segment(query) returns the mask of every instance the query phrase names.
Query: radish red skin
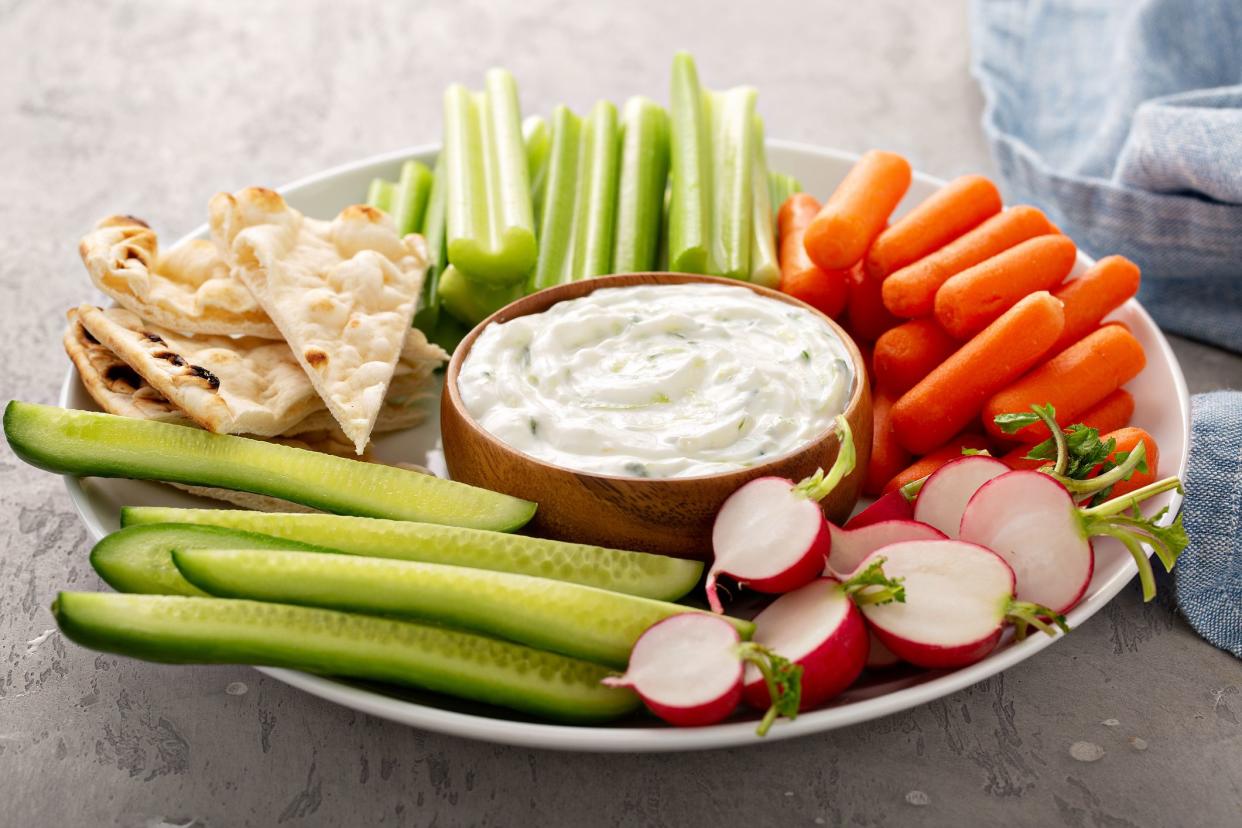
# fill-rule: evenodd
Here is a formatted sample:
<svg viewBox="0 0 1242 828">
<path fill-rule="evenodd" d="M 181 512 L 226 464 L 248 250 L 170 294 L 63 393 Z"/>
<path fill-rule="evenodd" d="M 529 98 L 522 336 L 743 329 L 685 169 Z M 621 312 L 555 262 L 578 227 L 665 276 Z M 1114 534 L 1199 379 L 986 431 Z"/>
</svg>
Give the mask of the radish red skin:
<svg viewBox="0 0 1242 828">
<path fill-rule="evenodd" d="M 925 669 L 953 669 L 971 665 L 981 660 L 995 650 L 1004 629 L 999 626 L 993 634 L 971 643 L 953 647 L 947 647 L 910 642 L 890 634 L 881 629 L 872 627 L 876 637 L 898 658 Z"/>
<path fill-rule="evenodd" d="M 739 664 L 738 683 L 727 694 L 708 704 L 691 707 L 676 707 L 662 704 L 639 693 L 648 709 L 659 718 L 669 724 L 680 727 L 703 727 L 719 723 L 730 716 L 738 707 L 742 699 L 743 692 L 741 667 Z"/>
<path fill-rule="evenodd" d="M 913 520 L 887 520 L 852 528 L 837 528 L 829 524 L 829 530 L 832 537 L 831 549 L 825 574 L 838 578 L 847 578 L 855 572 L 860 564 L 877 550 L 889 544 L 913 540 L 938 540 L 947 539 L 947 535 L 931 525 Z M 863 551 L 859 552 L 860 543 Z"/>
<path fill-rule="evenodd" d="M 901 663 L 901 659 L 879 640 L 872 629 L 868 628 L 870 643 L 866 664 L 866 669 L 887 669 Z"/>
<path fill-rule="evenodd" d="M 882 521 L 895 520 L 913 520 L 913 504 L 904 496 L 900 490 L 893 490 L 879 497 L 862 511 L 852 517 L 844 524 L 843 528 L 851 530 Z"/>
</svg>

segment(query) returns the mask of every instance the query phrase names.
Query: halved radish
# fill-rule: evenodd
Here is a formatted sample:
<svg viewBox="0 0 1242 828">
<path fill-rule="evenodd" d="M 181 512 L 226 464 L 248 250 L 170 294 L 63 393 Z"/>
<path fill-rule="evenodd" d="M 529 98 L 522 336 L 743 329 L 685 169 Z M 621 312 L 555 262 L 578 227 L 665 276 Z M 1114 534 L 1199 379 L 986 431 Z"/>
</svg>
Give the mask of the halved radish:
<svg viewBox="0 0 1242 828">
<path fill-rule="evenodd" d="M 876 550 L 893 543 L 911 540 L 945 539 L 946 535 L 930 525 L 910 520 L 889 520 L 854 528 L 839 528 L 829 522 L 831 545 L 826 574 L 841 578 L 847 578 L 854 573 L 860 563 Z"/>
<path fill-rule="evenodd" d="M 721 575 L 731 576 L 743 585 L 760 592 L 779 593 L 791 591 L 812 581 L 822 573 L 829 553 L 831 540 L 827 521 L 818 502 L 855 468 L 855 450 L 850 429 L 843 416 L 836 420 L 840 441 L 838 455 L 827 476 L 821 471 L 797 484 L 784 478 L 768 477 L 755 479 L 742 486 L 724 502 L 715 520 L 712 537 L 714 559 L 707 576 L 706 588 L 709 605 L 716 612 L 724 612 L 717 593 L 717 578 Z"/>
<path fill-rule="evenodd" d="M 1016 600 L 1014 572 L 997 553 L 978 545 L 955 540 L 931 540 L 896 543 L 873 554 L 863 566 L 882 560 L 888 578 L 904 580 L 905 602 L 863 605 L 861 609 L 878 639 L 901 659 L 921 667 L 936 669 L 961 667 L 982 659 L 996 647 L 1006 622 L 1017 622 L 1022 636 L 1029 624 L 1055 634 L 1040 616 L 1052 616 L 1065 631 L 1064 621 L 1046 608 Z"/>
<path fill-rule="evenodd" d="M 968 501 L 983 484 L 1009 471 L 1009 466 L 996 458 L 984 455 L 971 455 L 950 461 L 929 476 L 919 492 L 913 508 L 913 519 L 933 526 L 951 538 L 957 537 L 962 515 Z"/>
<path fill-rule="evenodd" d="M 847 520 L 844 525 L 845 529 L 850 530 L 864 527 L 878 522 L 894 520 L 913 520 L 913 505 L 904 488 L 893 490 L 882 495 L 860 512 Z"/>
<path fill-rule="evenodd" d="M 870 643 L 866 665 L 866 669 L 885 669 L 901 663 L 901 659 L 894 654 L 875 634 L 873 630 L 868 629 Z"/>
<path fill-rule="evenodd" d="M 654 624 L 641 635 L 632 649 L 628 669 L 624 675 L 603 679 L 608 686 L 633 688 L 653 713 L 668 723 L 679 726 L 704 726 L 720 722 L 734 711 L 742 698 L 744 666 L 754 664 L 773 688 L 775 699 L 758 731 L 762 736 L 777 715 L 796 716 L 799 704 L 801 669 L 759 644 L 741 641 L 736 629 L 724 619 L 702 613 L 687 613 L 670 617 Z"/>
<path fill-rule="evenodd" d="M 1168 528 L 1155 525 L 1163 512 L 1148 520 L 1138 513 L 1137 504 L 1151 496 L 1180 487 L 1177 478 L 1167 478 L 1090 509 L 1078 509 L 1069 490 L 1053 476 L 1037 471 L 1011 471 L 984 484 L 969 501 L 961 519 L 959 538 L 986 546 L 1002 556 L 1016 573 L 1018 597 L 1064 613 L 1080 600 L 1090 582 L 1094 567 L 1093 535 L 1118 538 L 1132 554 L 1139 570 L 1146 601 L 1155 595 L 1154 573 L 1141 544 L 1150 544 L 1169 570 L 1187 543 L 1180 516 Z"/>
</svg>

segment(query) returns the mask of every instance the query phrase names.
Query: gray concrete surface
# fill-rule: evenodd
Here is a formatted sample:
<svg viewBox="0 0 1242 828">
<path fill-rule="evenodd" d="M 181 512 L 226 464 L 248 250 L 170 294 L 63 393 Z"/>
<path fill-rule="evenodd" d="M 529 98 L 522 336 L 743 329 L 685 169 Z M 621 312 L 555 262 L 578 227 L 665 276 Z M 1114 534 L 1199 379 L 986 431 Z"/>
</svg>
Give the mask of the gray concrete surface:
<svg viewBox="0 0 1242 828">
<path fill-rule="evenodd" d="M 1199 640 L 1166 604 L 1143 605 L 1132 587 L 1065 641 L 1004 674 L 939 702 L 856 728 L 757 748 L 671 757 L 566 755 L 503 747 L 417 732 L 316 700 L 242 667 L 175 668 L 92 654 L 52 634 L 48 605 L 56 589 L 100 587 L 87 562 L 88 539 L 56 477 L 24 467 L 4 448 L 0 461 L 0 825 L 723 825 L 918 825 L 1225 826 L 1242 822 L 1242 673 L 1237 662 Z M 275 184 L 358 157 L 438 137 L 440 90 L 498 63 L 515 70 L 530 111 L 640 92 L 664 98 L 670 52 L 690 47 L 710 84 L 755 83 L 770 134 L 859 150 L 878 145 L 903 151 L 922 169 L 942 176 L 990 167 L 977 125 L 981 102 L 966 70 L 965 11 L 959 2 L 677 3 L 660 0 L 603 5 L 533 0 L 518 4 L 79 2 L 0 0 L 0 331 L 0 397 L 52 402 L 66 365 L 59 344 L 64 309 L 88 294 L 74 245 L 95 218 L 113 211 L 136 211 L 173 238 L 203 220 L 205 200 L 215 191 L 256 183 Z M 1179 341 L 1192 390 L 1242 386 L 1242 359 Z M 1075 742 L 1091 742 L 1105 751 L 1097 762 L 1071 756 Z M 248 686 L 243 696 L 225 692 L 233 681 Z"/>
</svg>

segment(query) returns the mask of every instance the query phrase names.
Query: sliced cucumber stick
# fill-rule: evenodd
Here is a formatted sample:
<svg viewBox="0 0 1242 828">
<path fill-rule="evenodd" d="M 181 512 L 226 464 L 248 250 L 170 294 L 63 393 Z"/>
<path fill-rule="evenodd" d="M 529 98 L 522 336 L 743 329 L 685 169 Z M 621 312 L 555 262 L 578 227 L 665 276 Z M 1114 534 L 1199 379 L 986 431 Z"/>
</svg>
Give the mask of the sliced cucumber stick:
<svg viewBox="0 0 1242 828">
<path fill-rule="evenodd" d="M 207 595 L 182 576 L 173 563 L 171 554 L 174 549 L 224 548 L 271 549 L 313 551 L 330 551 L 306 543 L 238 530 L 202 525 L 155 524 L 128 527 L 108 535 L 96 544 L 90 555 L 91 565 L 105 582 L 120 592 L 200 596 Z"/>
<path fill-rule="evenodd" d="M 536 511 L 533 502 L 390 466 L 352 460 L 286 446 L 164 423 L 13 401 L 5 409 L 4 430 L 12 450 L 25 461 L 46 470 L 74 475 L 147 479 L 217 487 L 269 495 L 331 512 L 509 531 L 526 524 Z"/>
<path fill-rule="evenodd" d="M 312 514 L 274 514 L 242 510 L 182 509 L 158 507 L 127 507 L 122 512 L 122 526 L 168 523 L 206 525 L 257 533 L 327 547 L 350 554 L 452 565 L 550 578 L 660 600 L 676 600 L 695 588 L 704 568 L 700 562 L 643 553 L 484 531 L 409 522 Z"/>
<path fill-rule="evenodd" d="M 52 608 L 62 632 L 73 641 L 91 648 L 149 660 L 176 663 L 238 663 L 284 667 L 317 673 L 417 687 L 569 722 L 592 722 L 615 718 L 636 708 L 638 701 L 633 692 L 605 687 L 600 682 L 610 671 L 605 667 L 477 635 L 389 619 L 295 606 L 208 598 L 61 592 Z"/>
<path fill-rule="evenodd" d="M 224 598 L 242 598 L 408 618 L 483 633 L 541 649 L 624 669 L 635 641 L 651 625 L 673 615 L 702 610 L 550 579 L 460 567 L 367 557 L 270 550 L 185 549 L 172 552 L 173 561 L 188 581 L 209 594 Z M 753 633 L 753 623 L 729 618 L 745 639 Z"/>
</svg>

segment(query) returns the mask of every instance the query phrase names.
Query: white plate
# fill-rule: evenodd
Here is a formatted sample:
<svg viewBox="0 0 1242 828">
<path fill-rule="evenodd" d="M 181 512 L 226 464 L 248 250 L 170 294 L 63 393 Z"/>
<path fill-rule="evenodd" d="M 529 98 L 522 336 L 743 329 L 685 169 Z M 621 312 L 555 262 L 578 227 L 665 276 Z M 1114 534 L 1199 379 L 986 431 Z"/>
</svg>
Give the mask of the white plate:
<svg viewBox="0 0 1242 828">
<path fill-rule="evenodd" d="M 260 668 L 267 674 L 310 693 L 360 711 L 424 729 L 507 744 L 570 750 L 644 752 L 691 750 L 761 743 L 754 734 L 754 721 L 743 718 L 703 729 L 664 728 L 641 716 L 606 728 L 552 725 L 440 697 L 395 693 L 284 669 Z M 795 722 L 782 721 L 772 728 L 765 741 L 816 733 L 877 718 L 940 698 L 991 676 L 1039 652 L 1056 640 L 1035 634 L 1022 643 L 1008 642 L 978 664 L 948 673 L 909 670 L 874 674 L 838 698 L 831 707 L 800 715 Z M 1127 386 L 1137 400 L 1134 422 L 1152 434 L 1161 449 L 1161 473 L 1185 473 L 1189 428 L 1189 401 L 1184 378 L 1170 347 L 1147 313 L 1132 300 L 1114 316 L 1125 322 L 1147 351 L 1148 363 L 1143 373 Z M 329 218 L 346 205 L 362 200 L 372 176 L 396 179 L 401 161 L 412 156 L 431 164 L 437 147 L 419 147 L 344 165 L 289 184 L 280 190 L 294 207 L 318 217 Z M 198 499 L 158 484 L 137 481 L 65 478 L 72 501 L 96 539 L 117 528 L 120 505 L 222 506 L 217 502 Z M 829 193 L 855 160 L 850 154 L 773 140 L 768 144 L 771 167 L 797 176 L 810 193 Z M 1122 589 L 1136 573 L 1135 564 L 1118 543 L 1098 543 L 1095 574 L 1082 603 L 1067 616 L 1072 626 L 1082 624 Z M 428 421 L 419 428 L 378 439 L 375 451 L 382 457 L 421 463 L 444 475 L 434 403 Z M 71 368 L 62 389 L 60 405 L 74 408 L 95 409 Z M 944 182 L 917 174 L 903 209 L 923 199 Z M 1157 503 L 1178 508 L 1181 498 L 1165 495 Z M 1081 255 L 1076 274 L 1091 263 Z M 206 236 L 205 225 L 189 235 Z"/>
</svg>

